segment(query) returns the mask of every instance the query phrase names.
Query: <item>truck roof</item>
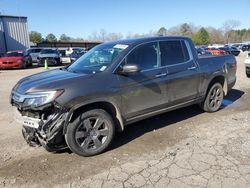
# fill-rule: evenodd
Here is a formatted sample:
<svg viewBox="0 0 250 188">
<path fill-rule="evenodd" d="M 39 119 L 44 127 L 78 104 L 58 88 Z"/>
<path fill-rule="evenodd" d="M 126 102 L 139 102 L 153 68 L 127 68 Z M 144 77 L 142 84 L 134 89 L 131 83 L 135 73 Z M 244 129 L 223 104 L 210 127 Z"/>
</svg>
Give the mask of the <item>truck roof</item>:
<svg viewBox="0 0 250 188">
<path fill-rule="evenodd" d="M 116 41 L 114 42 L 118 43 L 119 42 L 123 44 L 134 44 L 138 43 L 147 42 L 158 40 L 176 39 L 189 39 L 188 37 L 178 36 L 159 36 L 155 37 L 148 37 L 138 38 L 128 39 L 124 39 Z M 110 43 L 112 43 L 111 41 Z"/>
</svg>

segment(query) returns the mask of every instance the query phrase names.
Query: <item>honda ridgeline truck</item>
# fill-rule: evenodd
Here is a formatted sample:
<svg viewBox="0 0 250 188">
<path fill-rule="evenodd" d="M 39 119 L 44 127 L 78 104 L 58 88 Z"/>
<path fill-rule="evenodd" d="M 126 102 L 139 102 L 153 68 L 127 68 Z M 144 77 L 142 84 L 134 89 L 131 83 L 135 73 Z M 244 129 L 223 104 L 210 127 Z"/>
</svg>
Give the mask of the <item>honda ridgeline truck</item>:
<svg viewBox="0 0 250 188">
<path fill-rule="evenodd" d="M 126 125 L 139 121 L 143 119 L 193 104 L 199 104 L 205 112 L 214 112 L 219 110 L 224 97 L 234 85 L 236 81 L 236 61 L 233 55 L 210 56 L 198 57 L 193 43 L 189 38 L 181 37 L 153 37 L 136 39 L 122 40 L 100 44 L 89 51 L 72 64 L 65 67 L 35 74 L 22 79 L 13 87 L 10 98 L 12 106 L 14 106 L 17 121 L 23 124 L 23 136 L 30 145 L 42 145 L 47 151 L 57 151 L 67 147 L 75 153 L 82 156 L 91 156 L 101 153 L 109 147 L 117 131 L 123 131 Z"/>
</svg>

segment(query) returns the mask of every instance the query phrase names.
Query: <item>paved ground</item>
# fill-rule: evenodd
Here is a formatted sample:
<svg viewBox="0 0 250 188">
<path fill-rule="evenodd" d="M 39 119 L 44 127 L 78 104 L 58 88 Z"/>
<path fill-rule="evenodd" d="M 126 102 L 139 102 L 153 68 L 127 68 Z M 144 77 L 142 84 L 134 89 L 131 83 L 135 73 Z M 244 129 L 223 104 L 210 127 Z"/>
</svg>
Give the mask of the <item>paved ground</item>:
<svg viewBox="0 0 250 188">
<path fill-rule="evenodd" d="M 48 153 L 41 148 L 32 148 L 26 145 L 21 135 L 21 127 L 13 121 L 10 105 L 8 103 L 8 95 L 15 82 L 22 77 L 36 72 L 43 71 L 42 68 L 38 68 L 26 70 L 0 71 L 0 146 L 1 150 L 0 159 L 0 187 L 52 187 L 171 187 L 226 187 L 250 187 L 250 80 L 245 77 L 243 61 L 246 55 L 237 56 L 238 64 L 237 74 L 238 78 L 236 86 L 223 102 L 223 107 L 219 112 L 211 114 L 202 112 L 197 106 L 193 106 L 178 110 L 136 123 L 127 127 L 125 131 L 117 135 L 111 149 L 103 154 L 88 158 L 80 157 L 67 151 L 59 153 Z"/>
</svg>

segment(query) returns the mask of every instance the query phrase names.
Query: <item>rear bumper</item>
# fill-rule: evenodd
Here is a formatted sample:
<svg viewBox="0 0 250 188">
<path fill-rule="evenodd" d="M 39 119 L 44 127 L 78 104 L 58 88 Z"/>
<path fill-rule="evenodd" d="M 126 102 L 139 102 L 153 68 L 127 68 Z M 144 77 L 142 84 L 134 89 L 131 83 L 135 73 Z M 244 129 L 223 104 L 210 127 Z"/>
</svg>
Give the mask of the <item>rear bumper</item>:
<svg viewBox="0 0 250 188">
<path fill-rule="evenodd" d="M 250 58 L 247 58 L 245 61 L 246 74 L 250 74 Z"/>
<path fill-rule="evenodd" d="M 240 51 L 235 51 L 231 52 L 234 56 L 238 56 L 240 53 Z"/>
<path fill-rule="evenodd" d="M 236 83 L 236 79 L 237 80 L 235 76 L 235 79 L 231 82 L 228 84 L 228 91 L 229 91 L 233 88 Z"/>
<path fill-rule="evenodd" d="M 248 68 L 246 65 L 246 74 L 250 75 L 250 65 Z"/>
</svg>

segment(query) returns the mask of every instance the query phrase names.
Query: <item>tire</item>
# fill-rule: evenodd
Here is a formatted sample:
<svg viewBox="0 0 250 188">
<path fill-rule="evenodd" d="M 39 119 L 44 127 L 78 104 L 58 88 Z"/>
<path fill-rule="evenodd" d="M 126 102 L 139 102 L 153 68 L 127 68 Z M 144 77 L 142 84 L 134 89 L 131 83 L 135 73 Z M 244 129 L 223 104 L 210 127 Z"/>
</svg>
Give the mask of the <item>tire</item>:
<svg viewBox="0 0 250 188">
<path fill-rule="evenodd" d="M 61 60 L 60 62 L 59 60 L 57 63 L 58 66 L 61 66 L 62 64 Z"/>
<path fill-rule="evenodd" d="M 207 93 L 205 100 L 200 104 L 201 108 L 206 112 L 210 112 L 210 113 L 218 111 L 222 103 L 224 97 L 224 93 L 223 88 L 221 84 L 221 83 L 216 82 L 210 87 L 208 92 Z"/>
<path fill-rule="evenodd" d="M 246 74 L 247 77 L 250 78 L 250 74 Z"/>
<path fill-rule="evenodd" d="M 23 137 L 28 145 L 33 147 L 40 146 L 40 143 L 37 137 L 36 136 L 35 132 L 36 132 L 34 128 L 30 128 L 30 127 L 23 126 L 22 129 L 22 133 Z"/>
<path fill-rule="evenodd" d="M 30 60 L 29 65 L 29 67 L 32 67 L 33 66 L 33 62 L 34 61 Z"/>
<path fill-rule="evenodd" d="M 26 60 L 24 63 L 23 61 L 23 65 L 22 68 L 24 69 L 28 68 L 26 67 L 28 66 Z"/>
<path fill-rule="evenodd" d="M 99 154 L 103 152 L 108 148 L 112 141 L 115 133 L 115 129 L 114 122 L 110 115 L 105 111 L 101 109 L 95 109 L 84 112 L 77 117 L 73 122 L 68 125 L 65 137 L 66 142 L 71 151 L 81 156 L 91 156 Z"/>
</svg>

